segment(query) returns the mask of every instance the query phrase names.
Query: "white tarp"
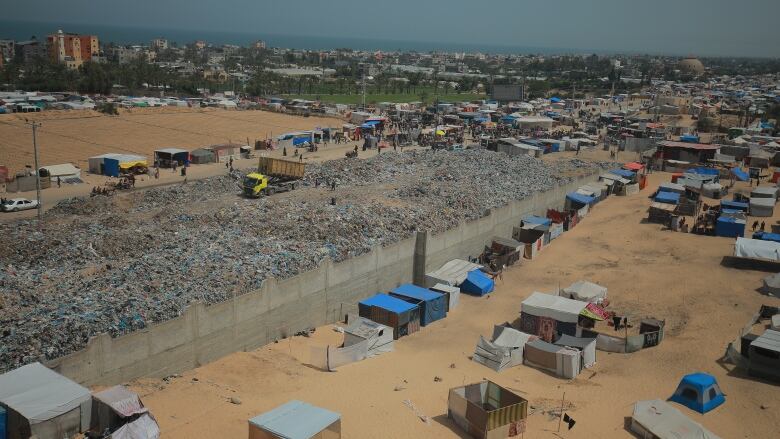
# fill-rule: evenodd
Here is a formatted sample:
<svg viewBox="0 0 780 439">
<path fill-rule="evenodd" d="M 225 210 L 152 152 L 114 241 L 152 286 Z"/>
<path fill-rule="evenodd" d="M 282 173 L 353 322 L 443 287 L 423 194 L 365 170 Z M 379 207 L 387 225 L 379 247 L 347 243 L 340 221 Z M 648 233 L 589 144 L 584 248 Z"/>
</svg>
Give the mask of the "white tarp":
<svg viewBox="0 0 780 439">
<path fill-rule="evenodd" d="M 481 336 L 476 346 L 473 361 L 484 365 L 494 370 L 499 372 L 506 368 L 516 366 L 523 363 L 523 348 L 529 340 L 538 339 L 535 336 L 518 331 L 510 327 L 501 325 L 495 325 L 491 342 Z"/>
<path fill-rule="evenodd" d="M 521 305 L 521 311 L 535 316 L 552 318 L 557 321 L 569 323 L 577 323 L 580 314 L 588 303 L 580 301 L 538 292 L 534 292 L 531 296 L 524 300 Z"/>
<path fill-rule="evenodd" d="M 393 350 L 393 329 L 386 326 L 375 322 L 369 319 L 357 316 L 349 316 L 350 323 L 344 330 L 344 348 L 365 341 L 367 342 L 367 356 L 370 357 Z"/>
<path fill-rule="evenodd" d="M 110 407 L 118 415 L 124 419 L 138 413 L 146 412 L 137 394 L 120 385 L 118 385 L 94 394 L 93 397 Z"/>
<path fill-rule="evenodd" d="M 780 295 L 780 273 L 776 273 L 768 276 L 763 279 L 764 286 L 767 292 L 771 293 L 775 295 Z"/>
<path fill-rule="evenodd" d="M 703 184 L 701 189 L 704 196 L 713 198 L 720 193 L 722 195 L 723 187 L 718 183 L 706 183 L 708 184 Z"/>
<path fill-rule="evenodd" d="M 750 197 L 751 199 L 756 198 L 766 198 L 775 200 L 777 197 L 777 192 L 778 188 L 773 186 L 759 186 L 761 187 L 754 188 L 751 192 Z"/>
<path fill-rule="evenodd" d="M 554 342 L 555 345 L 578 349 L 582 354 L 582 366 L 585 368 L 590 368 L 594 366 L 596 362 L 596 351 L 597 343 L 596 338 L 588 338 L 574 337 L 564 334 L 559 339 Z"/>
<path fill-rule="evenodd" d="M 148 413 L 141 416 L 132 422 L 126 424 L 121 427 L 111 434 L 111 439 L 158 439 L 160 436 L 160 430 L 156 420 Z"/>
<path fill-rule="evenodd" d="M 751 216 L 765 217 L 769 217 L 773 216 L 773 212 L 775 204 L 775 200 L 772 198 L 751 198 L 749 202 L 749 208 Z"/>
<path fill-rule="evenodd" d="M 734 255 L 736 257 L 763 259 L 773 261 L 780 261 L 780 243 L 769 241 L 751 239 L 738 237 L 736 241 Z"/>
<path fill-rule="evenodd" d="M 565 288 L 558 294 L 563 297 L 585 302 L 600 303 L 607 297 L 607 288 L 588 281 L 580 280 Z"/>
<path fill-rule="evenodd" d="M 481 265 L 459 259 L 455 259 L 446 263 L 439 269 L 426 274 L 425 278 L 426 288 L 429 288 L 438 283 L 453 286 L 459 286 L 466 278 L 470 271 L 481 268 Z"/>
<path fill-rule="evenodd" d="M 58 176 L 62 179 L 71 178 L 81 178 L 81 170 L 70 163 L 65 164 L 43 166 L 40 168 L 46 170 L 51 178 L 55 180 Z"/>
<path fill-rule="evenodd" d="M 459 303 L 460 293 L 460 289 L 457 287 L 447 285 L 438 283 L 429 289 L 438 292 L 448 295 L 448 311 L 456 308 Z"/>
<path fill-rule="evenodd" d="M 631 430 L 642 437 L 656 437 L 662 439 L 721 439 L 697 423 L 687 417 L 673 406 L 661 400 L 650 400 L 648 401 L 640 401 L 635 404 L 631 422 Z"/>
</svg>

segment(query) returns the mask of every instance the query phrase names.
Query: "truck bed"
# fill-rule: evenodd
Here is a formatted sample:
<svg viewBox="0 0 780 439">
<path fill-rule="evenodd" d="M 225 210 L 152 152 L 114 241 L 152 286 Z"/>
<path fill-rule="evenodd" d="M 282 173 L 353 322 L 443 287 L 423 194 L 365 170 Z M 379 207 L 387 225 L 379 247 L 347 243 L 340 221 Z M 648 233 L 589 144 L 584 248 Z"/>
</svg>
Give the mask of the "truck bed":
<svg viewBox="0 0 780 439">
<path fill-rule="evenodd" d="M 303 178 L 305 173 L 305 164 L 297 162 L 267 157 L 259 157 L 258 172 L 268 176 L 286 180 Z"/>
</svg>

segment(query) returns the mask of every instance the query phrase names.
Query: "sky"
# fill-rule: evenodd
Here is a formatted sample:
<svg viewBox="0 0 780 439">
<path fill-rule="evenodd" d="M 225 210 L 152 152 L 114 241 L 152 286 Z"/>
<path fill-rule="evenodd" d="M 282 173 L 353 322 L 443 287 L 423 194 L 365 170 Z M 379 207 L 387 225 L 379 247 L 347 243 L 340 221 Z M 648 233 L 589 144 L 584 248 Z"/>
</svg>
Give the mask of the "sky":
<svg viewBox="0 0 780 439">
<path fill-rule="evenodd" d="M 708 56 L 747 56 L 780 57 L 780 26 L 775 22 L 780 15 L 780 1 L 774 0 L 409 0 L 372 1 L 340 0 L 57 0 L 16 1 L 6 0 L 2 6 L 4 20 L 44 22 L 65 25 L 96 23 L 113 26 L 218 31 L 321 37 L 340 37 L 406 41 L 468 43 L 472 45 L 530 47 L 616 52 Z"/>
</svg>

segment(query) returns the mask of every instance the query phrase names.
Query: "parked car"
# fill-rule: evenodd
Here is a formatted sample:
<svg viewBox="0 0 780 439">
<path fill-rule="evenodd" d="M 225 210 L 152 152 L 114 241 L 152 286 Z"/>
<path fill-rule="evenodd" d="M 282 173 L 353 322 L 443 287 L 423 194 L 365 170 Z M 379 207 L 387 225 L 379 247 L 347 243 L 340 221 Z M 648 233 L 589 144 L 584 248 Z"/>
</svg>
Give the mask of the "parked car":
<svg viewBox="0 0 780 439">
<path fill-rule="evenodd" d="M 38 200 L 30 200 L 22 198 L 15 198 L 13 199 L 6 199 L 0 206 L 0 210 L 6 212 L 12 212 L 24 210 L 33 209 L 38 207 Z"/>
</svg>

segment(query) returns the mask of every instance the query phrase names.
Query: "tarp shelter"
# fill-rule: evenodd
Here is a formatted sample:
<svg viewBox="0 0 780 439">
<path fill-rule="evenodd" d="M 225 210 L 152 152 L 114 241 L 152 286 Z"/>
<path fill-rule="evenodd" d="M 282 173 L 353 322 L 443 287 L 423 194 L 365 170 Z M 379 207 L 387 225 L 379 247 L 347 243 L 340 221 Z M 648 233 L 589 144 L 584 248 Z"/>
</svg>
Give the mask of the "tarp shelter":
<svg viewBox="0 0 780 439">
<path fill-rule="evenodd" d="M 727 216 L 719 216 L 716 222 L 715 232 L 717 236 L 726 237 L 744 237 L 744 234 L 746 222 L 745 220 Z"/>
<path fill-rule="evenodd" d="M 480 270 L 473 270 L 468 273 L 465 281 L 461 285 L 461 290 L 466 293 L 478 296 L 483 296 L 490 293 L 494 290 L 494 281 Z"/>
<path fill-rule="evenodd" d="M 737 210 L 747 212 L 750 204 L 746 203 L 728 200 L 721 200 L 721 208 L 726 209 Z"/>
<path fill-rule="evenodd" d="M 642 170 L 645 166 L 643 164 L 636 162 L 630 162 L 623 165 L 623 168 L 634 172 Z"/>
<path fill-rule="evenodd" d="M 600 303 L 607 297 L 607 288 L 589 281 L 579 280 L 560 291 L 559 295 L 563 297 L 585 302 Z"/>
<path fill-rule="evenodd" d="M 524 244 L 523 257 L 534 260 L 537 255 L 544 247 L 545 238 L 548 234 L 547 230 L 547 226 L 530 224 L 519 227 L 514 227 L 512 238 L 517 241 Z"/>
<path fill-rule="evenodd" d="M 668 182 L 664 182 L 659 185 L 658 192 L 668 192 L 672 193 L 685 194 L 685 186 L 678 184 Z"/>
<path fill-rule="evenodd" d="M 68 182 L 68 180 L 80 180 L 81 176 L 81 170 L 70 163 L 56 165 L 44 166 L 38 170 L 42 178 L 47 176 L 51 178 L 53 183 L 56 183 L 57 177 L 63 182 Z"/>
<path fill-rule="evenodd" d="M 56 439 L 73 436 L 86 430 L 90 427 L 92 397 L 88 389 L 55 372 L 36 362 L 0 375 L 0 403 L 7 411 L 7 439 L 25 439 L 33 435 L 41 439 Z"/>
<path fill-rule="evenodd" d="M 780 273 L 776 273 L 768 276 L 763 279 L 764 289 L 768 292 L 776 296 L 780 296 Z"/>
<path fill-rule="evenodd" d="M 190 153 L 190 157 L 191 163 L 196 164 L 203 164 L 212 163 L 216 162 L 216 156 L 213 151 L 206 149 L 200 148 L 194 150 Z"/>
<path fill-rule="evenodd" d="M 743 238 L 737 238 L 735 245 L 734 257 L 757 259 L 761 259 L 776 262 L 780 262 L 780 244 L 772 241 L 767 241 Z"/>
<path fill-rule="evenodd" d="M 680 198 L 680 193 L 665 192 L 661 191 L 662 192 L 658 192 L 654 198 L 654 201 L 660 203 L 672 204 L 676 205 L 679 204 Z"/>
<path fill-rule="evenodd" d="M 392 290 L 390 295 L 411 303 L 419 305 L 420 309 L 420 322 L 421 326 L 426 326 L 429 324 L 446 317 L 446 299 L 445 295 L 423 288 L 410 284 L 404 284 Z"/>
<path fill-rule="evenodd" d="M 697 423 L 687 417 L 677 409 L 664 401 L 658 400 L 648 400 L 635 403 L 631 421 L 631 431 L 635 433 L 641 438 L 678 439 L 721 439 Z"/>
<path fill-rule="evenodd" d="M 457 425 L 471 436 L 480 439 L 494 439 L 518 436 L 526 431 L 526 419 L 528 415 L 528 401 L 508 390 L 490 381 L 485 380 L 480 382 L 450 389 L 448 397 L 448 417 Z"/>
<path fill-rule="evenodd" d="M 426 273 L 425 280 L 425 286 L 430 287 L 438 283 L 453 286 L 460 286 L 466 279 L 468 272 L 481 268 L 481 265 L 460 259 L 454 259 L 444 264 L 441 268 L 432 272 Z"/>
<path fill-rule="evenodd" d="M 136 425 L 126 428 L 119 436 L 115 433 L 112 437 L 120 437 L 136 439 L 154 439 L 159 438 L 160 432 L 159 426 L 142 403 L 138 395 L 120 384 L 108 389 L 93 394 L 92 413 L 92 425 L 90 429 L 94 432 L 101 433 L 107 431 L 114 432 L 127 424 L 138 422 Z"/>
<path fill-rule="evenodd" d="M 527 224 L 547 226 L 551 226 L 552 220 L 548 218 L 533 215 L 529 215 L 524 217 L 521 219 L 523 225 Z"/>
<path fill-rule="evenodd" d="M 118 177 L 121 173 L 138 166 L 147 167 L 148 165 L 145 157 L 137 155 L 127 154 L 114 154 L 110 153 L 88 158 L 89 170 L 90 173 L 115 177 Z"/>
<path fill-rule="evenodd" d="M 774 186 L 760 186 L 755 188 L 751 190 L 750 196 L 751 200 L 757 198 L 763 198 L 777 200 L 778 188 Z"/>
<path fill-rule="evenodd" d="M 190 153 L 186 150 L 178 148 L 165 148 L 154 151 L 154 161 L 161 167 L 172 167 L 174 163 L 180 166 L 190 161 Z"/>
<path fill-rule="evenodd" d="M 751 342 L 749 350 L 749 365 L 748 370 L 750 375 L 775 381 L 780 381 L 780 331 L 771 329 L 767 329 L 763 334 Z"/>
<path fill-rule="evenodd" d="M 293 400 L 282 405 L 270 411 L 249 419 L 249 439 L 341 439 L 341 417 L 338 413 L 323 409 L 301 401 Z"/>
<path fill-rule="evenodd" d="M 588 303 L 580 301 L 538 292 L 535 292 L 521 303 L 521 309 L 520 330 L 533 335 L 537 335 L 546 341 L 552 342 L 558 333 L 567 334 L 573 336 L 578 336 L 578 324 L 581 314 L 586 307 Z"/>
<path fill-rule="evenodd" d="M 610 174 L 613 174 L 622 177 L 631 181 L 635 181 L 636 177 L 636 173 L 632 171 L 624 169 L 614 169 L 609 171 Z"/>
<path fill-rule="evenodd" d="M 558 346 L 562 346 L 575 349 L 581 352 L 581 368 L 590 368 L 594 366 L 596 362 L 596 354 L 597 338 L 590 338 L 574 337 L 564 334 L 553 343 Z"/>
<path fill-rule="evenodd" d="M 500 325 L 495 325 L 492 337 L 490 341 L 481 336 L 475 350 L 475 355 L 471 358 L 476 362 L 482 364 L 494 370 L 499 372 L 507 368 L 516 366 L 523 363 L 523 348 L 528 341 L 538 337 L 518 331 L 508 326 Z"/>
<path fill-rule="evenodd" d="M 716 408 L 725 402 L 725 397 L 719 387 L 716 380 L 712 375 L 705 373 L 695 373 L 684 376 L 670 400 L 676 402 L 701 413 L 706 413 Z"/>
<path fill-rule="evenodd" d="M 717 199 L 720 198 L 726 194 L 726 192 L 721 184 L 717 183 L 707 183 L 702 185 L 701 190 L 702 195 L 708 197 Z"/>
<path fill-rule="evenodd" d="M 748 181 L 750 178 L 748 173 L 736 167 L 731 169 L 731 173 L 740 181 Z"/>
<path fill-rule="evenodd" d="M 560 346 L 538 339 L 530 341 L 525 345 L 524 352 L 524 364 L 539 368 L 553 373 L 562 378 L 573 379 L 581 372 L 581 354 L 578 350 Z"/>
<path fill-rule="evenodd" d="M 780 234 L 764 232 L 758 231 L 759 232 L 754 232 L 751 238 L 753 239 L 764 240 L 769 241 L 780 242 Z"/>
<path fill-rule="evenodd" d="M 592 196 L 588 196 L 575 192 L 571 192 L 566 195 L 566 210 L 572 209 L 576 210 L 586 206 L 589 206 L 595 203 L 596 199 Z"/>
<path fill-rule="evenodd" d="M 771 198 L 751 198 L 749 202 L 749 211 L 751 216 L 758 217 L 772 217 L 774 213 L 775 200 Z"/>
<path fill-rule="evenodd" d="M 455 308 L 459 304 L 460 294 L 460 288 L 439 283 L 438 283 L 433 286 L 429 289 L 444 294 L 446 298 L 447 302 L 447 310 L 448 312 Z"/>
<path fill-rule="evenodd" d="M 383 324 L 392 328 L 395 339 L 418 331 L 420 327 L 420 310 L 418 306 L 385 294 L 380 293 L 364 300 L 358 303 L 359 313 L 361 317 L 367 318 L 375 322 Z"/>
</svg>

